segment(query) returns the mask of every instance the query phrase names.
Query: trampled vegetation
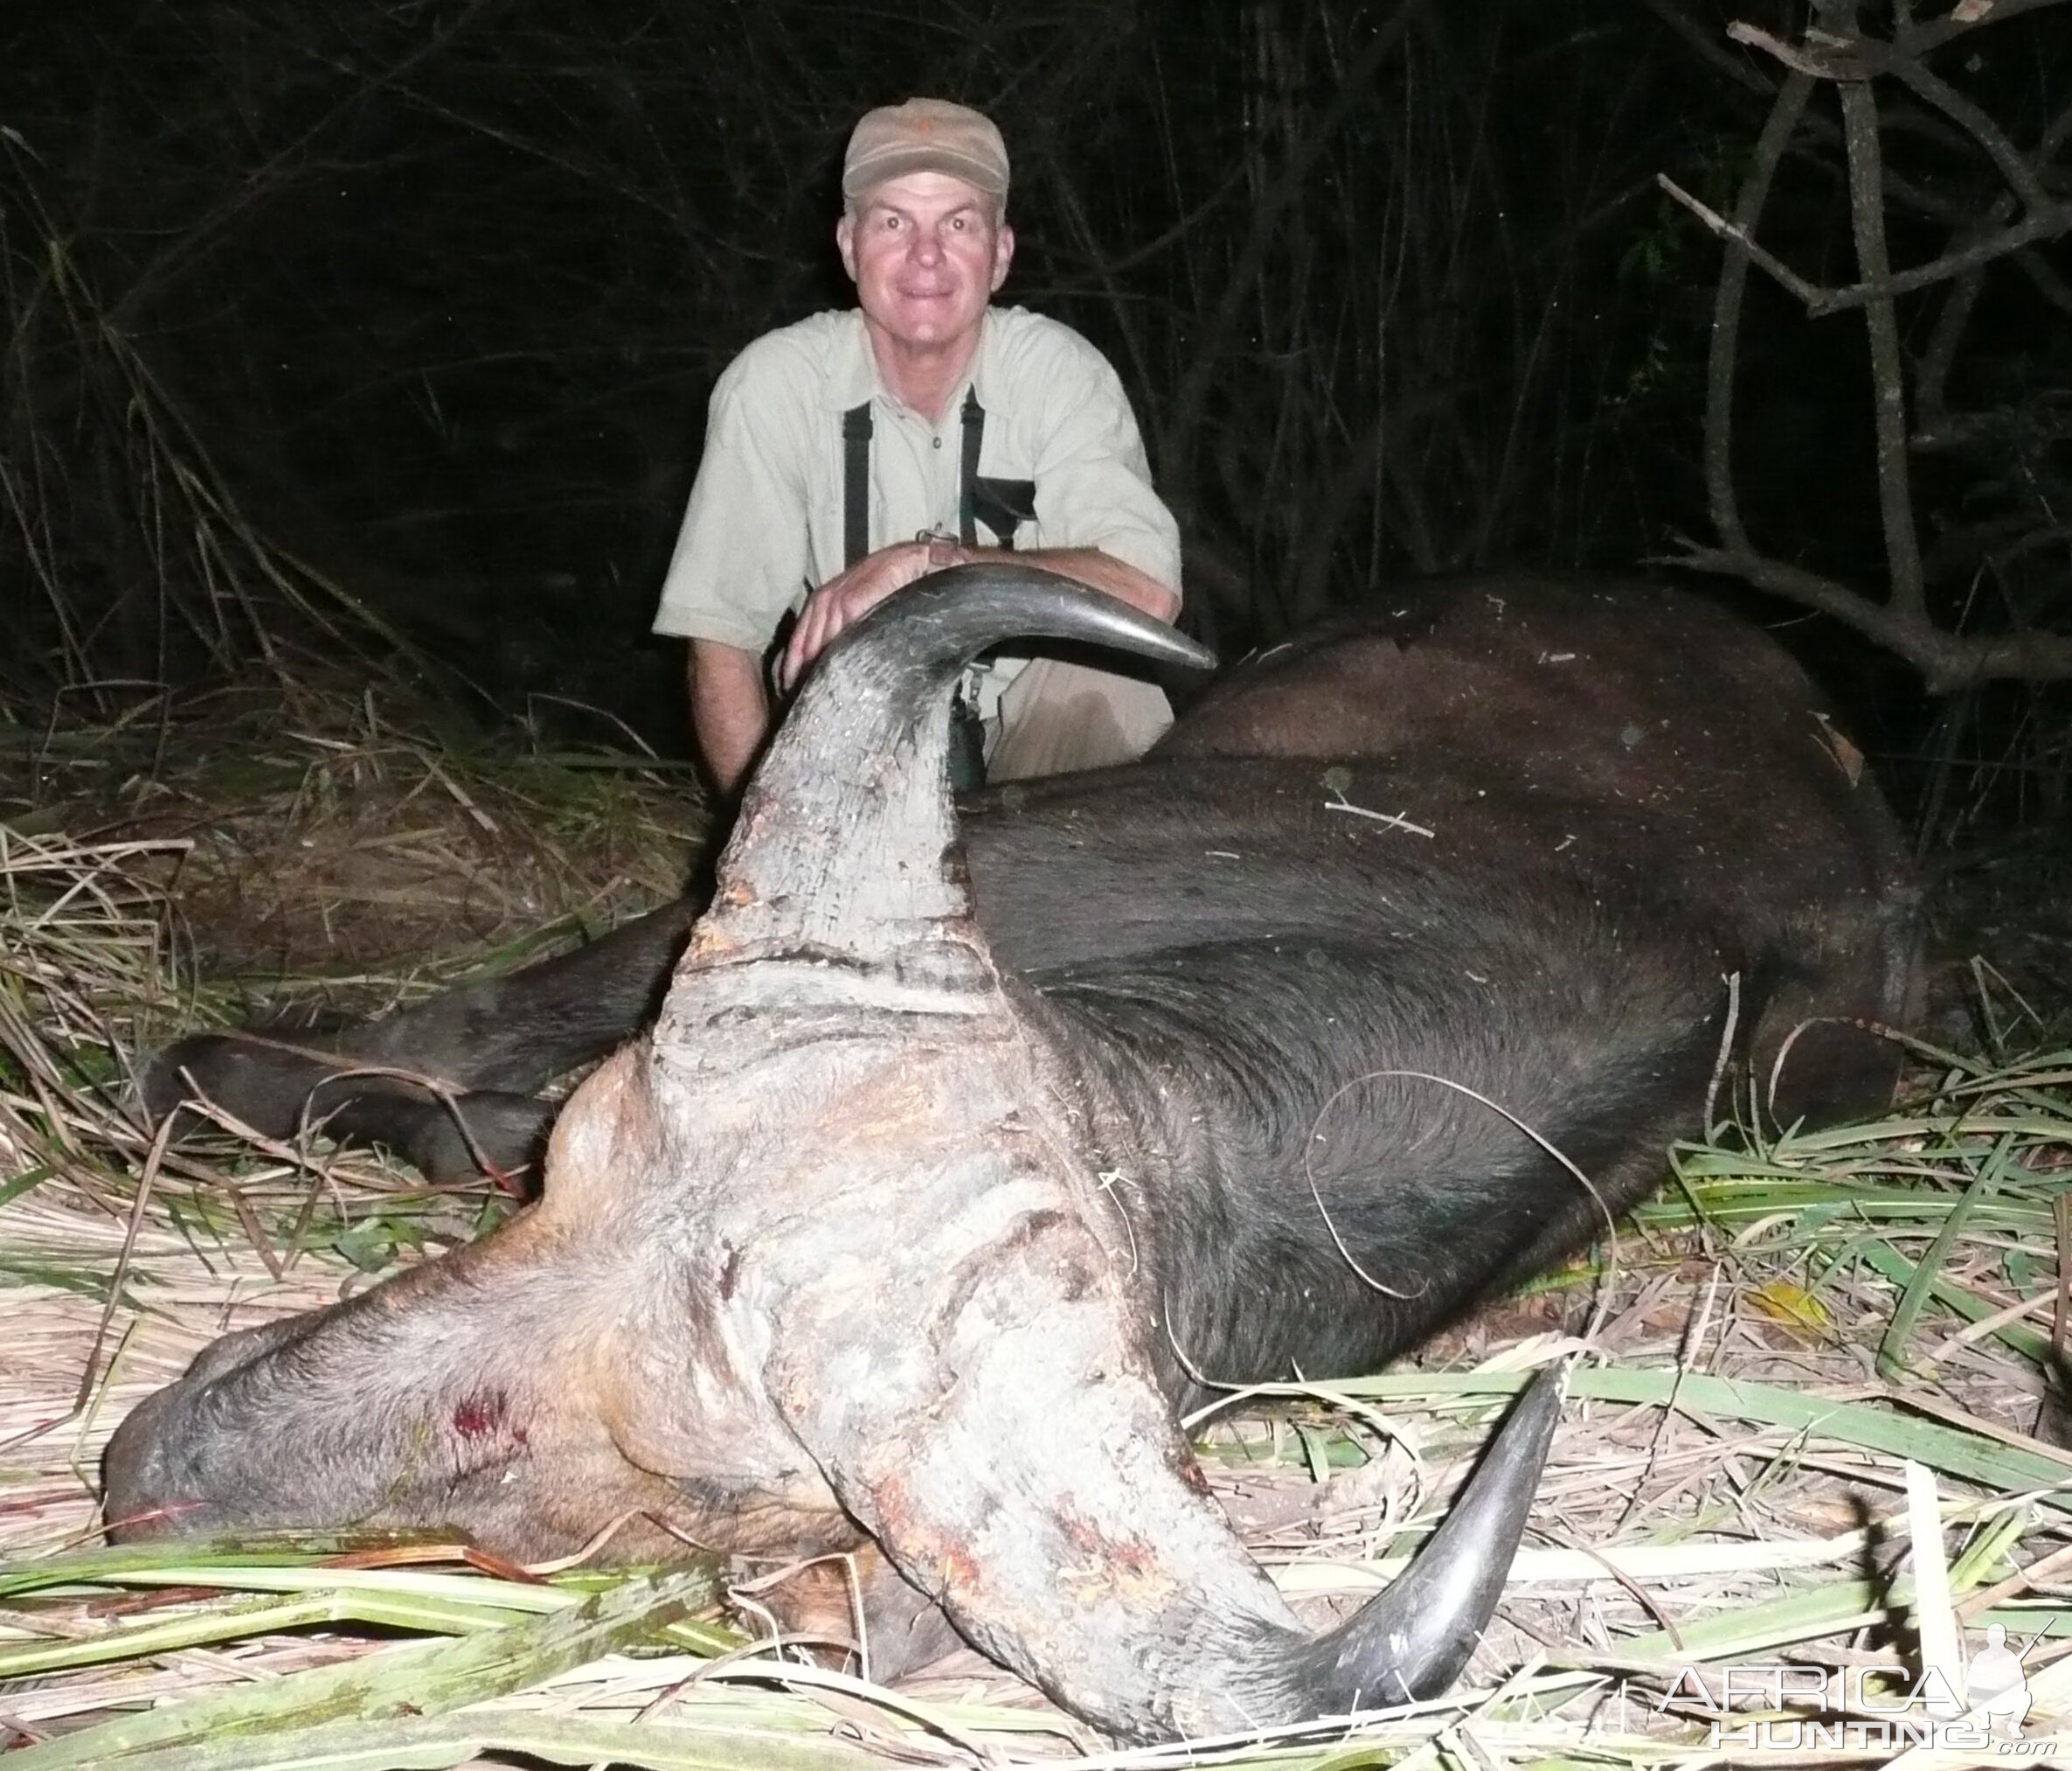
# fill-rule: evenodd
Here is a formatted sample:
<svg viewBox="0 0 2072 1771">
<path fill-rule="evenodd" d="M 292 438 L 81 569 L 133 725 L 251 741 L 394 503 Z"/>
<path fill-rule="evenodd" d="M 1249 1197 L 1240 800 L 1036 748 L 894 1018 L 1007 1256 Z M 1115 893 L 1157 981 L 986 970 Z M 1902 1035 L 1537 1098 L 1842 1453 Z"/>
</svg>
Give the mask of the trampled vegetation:
<svg viewBox="0 0 2072 1771">
<path fill-rule="evenodd" d="M 1669 1184 L 1616 1239 L 1390 1376 L 1237 1396 L 1195 1425 L 1218 1493 L 1289 1592 L 1318 1607 L 1372 1589 L 1438 1517 L 1520 1373 L 1570 1349 L 1583 1351 L 1534 1528 L 1473 1677 L 1445 1703 L 1171 1754 L 1114 1754 L 973 1656 L 896 1693 L 801 1660 L 717 1612 L 722 1576 L 703 1558 L 661 1576 L 508 1568 L 455 1545 L 302 1542 L 109 1551 L 97 1544 L 96 1457 L 115 1419 L 223 1330 L 320 1305 L 482 1229 L 510 1208 L 492 1189 L 434 1193 L 375 1158 L 303 1143 L 165 1147 L 134 1120 L 124 1079 L 138 1052 L 198 1008 L 156 872 L 194 837 L 8 835 L 0 865 L 0 1717 L 23 1768 L 463 1765 L 493 1751 L 551 1762 L 655 1767 L 1013 1762 L 1285 1764 L 1674 1762 L 1703 1747 L 1710 1719 L 1681 1672 L 1772 1663 L 1878 1669 L 1904 1691 L 1940 1637 L 1915 1596 L 1924 1562 L 1944 1574 L 1944 1636 L 2001 1621 L 2023 1643 L 2039 1720 L 2072 1707 L 2060 1559 L 2072 1545 L 2072 1455 L 2057 1448 L 2060 1352 L 2072 1324 L 2059 1276 L 2072 1209 L 2072 1051 L 2010 1055 L 2041 1030 L 2003 998 L 2004 1047 L 1988 1062 L 1918 1052 L 1908 1100 L 1881 1123 L 1753 1142 L 1731 1128 L 1675 1154 Z M 554 856 L 599 900 L 680 868 L 687 840 L 660 820 L 629 841 L 625 811 L 669 792 L 526 755 L 498 771 L 348 700 L 301 739 L 333 774 L 408 795 L 419 847 L 452 865 L 447 886 L 487 862 L 516 872 L 500 840 L 516 807 L 568 819 Z M 316 870 L 280 903 L 283 952 L 349 922 L 356 879 Z M 281 843 L 293 854 L 354 825 L 351 795 L 305 795 Z M 531 904 L 505 905 L 452 965 L 522 957 L 498 937 Z M 371 965 L 343 982 L 358 1005 L 426 981 Z M 199 1012 L 244 1010 L 219 958 Z M 249 831 L 263 797 L 207 822 Z M 411 924 L 412 899 L 391 888 L 378 909 Z"/>
<path fill-rule="evenodd" d="M 2072 1072 L 2062 842 L 2071 765 L 2067 32 L 2047 0 L 1933 9 L 1382 1 L 1338 5 L 650 8 L 483 0 L 336 10 L 222 4 L 41 9 L 0 73 L 0 1754 L 25 1770 L 558 1764 L 1669 1764 L 1704 1756 L 1724 1670 L 1789 1660 L 1904 1691 L 1996 1620 L 2025 1648 L 2039 1726 L 2072 1716 Z M 1446 1701 L 1284 1734 L 1117 1754 L 973 1656 L 896 1693 L 760 1640 L 703 1562 L 655 1577 L 470 1563 L 457 1546 L 292 1543 L 110 1552 L 97 1539 L 96 1457 L 116 1417 L 224 1330 L 320 1304 L 481 1231 L 511 1206 L 309 1141 L 165 1147 L 135 1117 L 131 1067 L 172 1029 L 293 998 L 361 1012 L 484 965 L 510 965 L 676 889 L 706 823 L 681 747 L 676 656 L 641 641 L 715 372 L 754 333 L 841 297 L 827 244 L 841 135 L 858 109 L 924 85 L 988 106 L 1015 146 L 1022 253 L 1008 295 L 1081 326 L 1119 365 L 1187 536 L 1191 622 L 1228 651 L 1373 595 L 1391 574 L 1510 563 L 1604 567 L 1680 557 L 1754 587 L 1841 698 L 1944 886 L 1944 961 L 1981 960 L 1916 1051 L 1906 1101 L 1876 1125 L 1756 1139 L 1722 1121 L 1618 1239 L 1388 1376 L 1235 1399 L 1196 1426 L 1217 1491 L 1290 1592 L 1322 1608 L 1369 1590 L 1437 1517 L 1524 1370 L 1582 1350 L 1535 1529 L 1471 1680 Z"/>
</svg>

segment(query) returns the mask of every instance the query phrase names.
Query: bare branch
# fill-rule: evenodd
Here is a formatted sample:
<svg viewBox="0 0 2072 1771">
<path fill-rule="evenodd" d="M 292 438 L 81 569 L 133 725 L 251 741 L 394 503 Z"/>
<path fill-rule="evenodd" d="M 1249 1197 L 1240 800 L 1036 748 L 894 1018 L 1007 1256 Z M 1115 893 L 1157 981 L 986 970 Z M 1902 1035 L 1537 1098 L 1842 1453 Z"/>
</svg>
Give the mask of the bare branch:
<svg viewBox="0 0 2072 1771">
<path fill-rule="evenodd" d="M 1937 21 L 1906 31 L 1902 45 L 1909 53 L 1918 55 L 1926 53 L 1962 35 L 1990 24 L 2006 22 L 2031 12 L 2060 3 L 2064 0 L 1958 0 L 1951 11 Z"/>
<path fill-rule="evenodd" d="M 1883 290 L 1864 302 L 1872 364 L 1876 470 L 1883 536 L 1892 581 L 1894 609 L 1917 618 L 1923 609 L 1923 580 L 1909 477 L 1904 377 L 1895 297 L 1885 287 L 1892 281 L 1885 225 L 1881 142 L 1876 104 L 1868 80 L 1847 81 L 1839 87 L 1848 165 L 1852 233 L 1864 284 Z M 1816 0 L 1824 18 L 1854 27 L 1856 0 Z"/>
<path fill-rule="evenodd" d="M 1847 34 L 1809 33 L 1805 44 L 1787 44 L 1760 27 L 1740 21 L 1729 24 L 1727 34 L 1734 40 L 1769 53 L 1789 69 L 1819 79 L 1854 81 L 1895 70 L 1895 62 L 1928 54 L 1956 37 L 1989 24 L 2006 22 L 2030 11 L 2061 3 L 2064 0 L 1960 0 L 1950 13 L 1933 24 L 1909 30 L 1902 23 L 1901 41 L 1890 45 Z"/>
<path fill-rule="evenodd" d="M 197 225 L 187 228 L 134 279 L 110 311 L 119 324 L 129 324 L 153 296 L 204 258 L 251 212 L 290 187 L 293 170 L 341 120 L 365 106 L 371 95 L 385 86 L 399 87 L 416 68 L 438 58 L 463 38 L 489 0 L 471 0 L 453 17 L 435 30 L 392 67 L 377 71 L 351 89 L 246 177 L 239 188 Z"/>
<path fill-rule="evenodd" d="M 1748 228 L 1718 214 L 1663 173 L 1656 176 L 1657 187 L 1691 212 L 1714 234 L 1736 249 L 1738 254 L 1761 267 L 1780 285 L 1811 309 L 1829 299 L 1833 293 L 1802 277 L 1753 240 Z"/>
<path fill-rule="evenodd" d="M 1925 101 L 1949 116 L 1976 140 L 2030 212 L 2040 212 L 2055 206 L 2038 179 L 2036 172 L 2006 135 L 1982 108 L 1910 58 L 1900 57 L 1894 59 L 1891 73 Z"/>
<path fill-rule="evenodd" d="M 1948 694 L 1992 678 L 2035 682 L 2072 680 L 2072 635 L 2031 632 L 1967 635 L 1948 633 L 1926 618 L 1880 603 L 1838 582 L 1786 562 L 1741 550 L 1687 545 L 1681 553 L 1648 561 L 1735 578 L 1798 605 L 1829 615 L 1907 661 L 1920 671 L 1930 693 Z"/>
<path fill-rule="evenodd" d="M 2072 287 L 2051 267 L 2033 252 L 2022 251 L 2014 255 L 2014 267 L 2024 274 L 2041 297 L 2067 316 L 2072 317 Z"/>
<path fill-rule="evenodd" d="M 1928 346 L 1917 369 L 1917 422 L 1928 419 L 1939 419 L 1945 412 L 1947 380 L 1954 358 L 1984 283 L 1983 271 L 1976 267 L 1957 278 L 1937 314 Z M 2004 196 L 1995 208 L 2003 212 L 2012 206 L 2012 198 Z"/>
<path fill-rule="evenodd" d="M 1776 171 L 1811 95 L 1812 80 L 1797 74 L 1789 76 L 1780 89 L 1757 142 L 1747 178 L 1736 199 L 1735 222 L 1720 226 L 1729 230 L 1715 309 L 1708 364 L 1704 470 L 1709 510 L 1716 530 L 1729 545 L 1746 552 L 1750 546 L 1733 487 L 1731 455 L 1734 383 L 1742 306 L 1749 264 L 1756 249 L 1750 236 L 1765 206 Z"/>
<path fill-rule="evenodd" d="M 1726 33 L 1730 39 L 1766 52 L 1790 71 L 1813 79 L 1840 82 L 1861 80 L 1883 69 L 1884 58 L 1876 52 L 1882 47 L 1855 38 L 1826 37 L 1809 31 L 1807 43 L 1787 43 L 1765 29 L 1740 20 L 1729 24 Z"/>
<path fill-rule="evenodd" d="M 1823 317 L 1903 295 L 1962 275 L 1995 260 L 2072 230 L 2072 204 L 2048 205 L 2014 226 L 1981 238 L 1925 264 L 1838 288 L 1823 287 L 1801 276 L 1753 240 L 1746 227 L 1723 218 L 1663 174 L 1657 174 L 1657 186 L 1694 214 L 1712 233 L 1737 248 L 1805 306 L 1811 317 Z"/>
<path fill-rule="evenodd" d="M 1675 0 L 1642 0 L 1644 4 L 1705 62 L 1730 81 L 1760 95 L 1769 95 L 1771 83 L 1743 59 L 1726 51 L 1715 38 L 1714 27 L 1694 19 Z"/>
<path fill-rule="evenodd" d="M 2032 279 L 2058 280 L 2030 249 L 2038 241 L 2072 231 L 2072 203 L 2056 201 L 2043 177 L 2072 128 L 2063 115 L 2054 119 L 2033 153 L 2025 156 L 1996 122 L 1968 98 L 1917 65 L 1916 56 L 1952 33 L 1943 25 L 1909 31 L 1902 10 L 1898 46 L 1864 40 L 1856 31 L 1857 0 L 1814 0 L 1822 29 L 1791 45 L 1746 24 L 1730 27 L 1730 38 L 1767 53 L 1788 71 L 1731 219 L 1718 215 L 1664 178 L 1661 187 L 1725 243 L 1708 381 L 1706 483 L 1719 546 L 1690 545 L 1671 564 L 1729 575 L 1840 622 L 1916 667 L 1932 692 L 1944 693 L 1996 677 L 2039 682 L 2072 679 L 2072 635 L 2030 630 L 1971 635 L 1951 631 L 1930 618 L 1909 474 L 1907 365 L 1901 352 L 1896 302 L 1900 295 L 1949 281 L 1956 284 L 1937 316 L 1918 382 L 1926 430 L 1916 445 L 1949 447 L 1967 420 L 1944 410 L 1944 390 L 1989 262 L 2013 254 Z M 1750 542 L 1736 507 L 1731 473 L 1732 399 L 1739 318 L 1749 265 L 1757 265 L 1816 316 L 1861 308 L 1871 348 L 1877 484 L 1891 589 L 1882 601 L 1815 572 L 1766 555 Z M 1836 84 L 1859 281 L 1845 288 L 1823 288 L 1756 243 L 1768 190 L 1817 80 Z M 1945 145 L 1976 146 L 1992 163 L 2006 190 L 1982 209 L 1938 200 L 1930 205 L 1951 227 L 1948 251 L 1931 262 L 1895 273 L 1890 264 L 1884 212 L 1897 180 L 1888 177 L 1873 78 L 1883 73 L 1899 80 L 1928 111 L 1916 114 Z M 2034 8 L 1971 0 L 1950 17 L 1967 25 Z M 1959 133 L 1944 136 L 1937 115 Z"/>
<path fill-rule="evenodd" d="M 1868 92 L 1867 83 L 1875 74 L 1888 73 L 1952 122 L 1984 149 L 2027 212 L 2020 222 L 1993 233 L 1975 236 L 1962 248 L 1902 273 L 1866 274 L 1858 284 L 1840 289 L 1819 289 L 1750 243 L 1750 254 L 1817 317 L 1893 298 L 1965 274 L 1988 262 L 2072 229 L 2072 204 L 2055 203 L 2042 184 L 2037 169 L 2062 141 L 2062 113 L 2040 146 L 2036 164 L 2025 157 L 1983 108 L 1919 65 L 1922 46 L 1943 40 L 1930 30 L 1909 38 L 1903 46 L 1881 44 L 1854 35 L 1852 8 L 1849 30 L 1809 32 L 1805 45 L 1790 45 L 1763 28 L 1738 20 L 1727 27 L 1729 38 L 1765 52 L 1799 76 L 1837 82 L 1847 114 L 1850 89 Z M 1671 191 L 1717 233 L 1729 238 L 1725 225 L 1680 191 Z M 1968 10 L 1982 23 L 1989 14 L 2013 16 L 2005 6 L 1976 0 Z M 1832 24 L 1844 15 L 1829 5 L 1821 13 Z"/>
<path fill-rule="evenodd" d="M 1362 95 L 1384 61 L 1396 52 L 1427 0 L 1401 0 L 1396 10 L 1366 44 L 1335 98 L 1307 128 L 1268 191 L 1253 203 L 1251 233 L 1230 271 L 1214 311 L 1202 329 L 1196 359 L 1171 400 L 1172 412 L 1162 429 L 1161 457 L 1178 502 L 1185 508 L 1192 503 L 1185 467 L 1216 378 L 1225 369 L 1222 355 L 1239 330 L 1245 301 L 1279 241 L 1280 224 L 1327 146 L 1357 108 Z"/>
<path fill-rule="evenodd" d="M 1930 415 L 1939 424 L 1945 415 L 1945 389 L 1952 362 L 1984 283 L 1982 264 L 1958 270 L 1955 285 L 1937 316 L 1930 342 L 1918 369 L 1919 407 L 1916 416 Z M 2020 183 L 2011 180 L 2011 189 L 1996 198 L 1981 228 L 1971 217 L 1954 217 L 1955 238 L 1971 243 L 1981 238 L 1997 239 L 2013 214 Z M 2023 249 L 2016 253 L 2015 267 L 2027 274 L 2043 299 L 2072 315 L 2072 291 L 2038 255 Z M 2037 166 L 2048 165 L 2072 135 L 2072 104 L 2060 108 L 2040 136 L 2034 158 Z M 2050 206 L 2046 194 L 2032 208 Z M 1925 439 L 1916 434 L 1916 447 L 1924 446 Z"/>
<path fill-rule="evenodd" d="M 2040 242 L 2072 231 L 2072 203 L 2034 212 L 2007 229 L 1927 263 L 1839 289 L 1819 290 L 1808 303 L 1809 313 L 1818 317 L 1890 299 L 1944 281 Z"/>
</svg>

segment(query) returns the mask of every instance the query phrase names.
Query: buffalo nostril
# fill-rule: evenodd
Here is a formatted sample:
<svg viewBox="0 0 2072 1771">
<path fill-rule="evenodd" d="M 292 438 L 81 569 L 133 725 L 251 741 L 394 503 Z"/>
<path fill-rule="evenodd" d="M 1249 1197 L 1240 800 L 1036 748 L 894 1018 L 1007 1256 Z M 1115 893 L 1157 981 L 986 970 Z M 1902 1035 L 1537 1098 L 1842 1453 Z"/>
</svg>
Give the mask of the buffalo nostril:
<svg viewBox="0 0 2072 1771">
<path fill-rule="evenodd" d="M 102 1529 L 110 1544 L 122 1545 L 149 1542 L 191 1531 L 202 1504 L 173 1502 L 135 1509 L 134 1505 L 103 1504 L 106 1521 Z"/>
<path fill-rule="evenodd" d="M 179 1501 L 170 1493 L 166 1432 L 188 1385 L 184 1381 L 148 1396 L 118 1426 L 103 1453 L 103 1523 L 112 1542 L 130 1542 L 169 1535 L 192 1527 L 192 1516 L 200 1503 Z"/>
</svg>

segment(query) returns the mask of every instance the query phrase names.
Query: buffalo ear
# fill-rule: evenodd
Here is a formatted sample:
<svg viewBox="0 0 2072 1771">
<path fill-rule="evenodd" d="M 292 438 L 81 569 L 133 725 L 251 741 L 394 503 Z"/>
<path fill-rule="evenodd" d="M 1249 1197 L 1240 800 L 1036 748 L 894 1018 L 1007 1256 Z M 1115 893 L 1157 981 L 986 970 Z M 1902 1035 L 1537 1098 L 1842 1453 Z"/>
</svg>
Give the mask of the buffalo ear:
<svg viewBox="0 0 2072 1771">
<path fill-rule="evenodd" d="M 546 1219 L 579 1220 L 643 1187 L 666 1161 L 666 1129 L 653 1097 L 648 1047 L 642 1043 L 624 1047 L 606 1060 L 576 1088 L 557 1117 L 547 1143 L 543 1195 L 537 1210 Z"/>
</svg>

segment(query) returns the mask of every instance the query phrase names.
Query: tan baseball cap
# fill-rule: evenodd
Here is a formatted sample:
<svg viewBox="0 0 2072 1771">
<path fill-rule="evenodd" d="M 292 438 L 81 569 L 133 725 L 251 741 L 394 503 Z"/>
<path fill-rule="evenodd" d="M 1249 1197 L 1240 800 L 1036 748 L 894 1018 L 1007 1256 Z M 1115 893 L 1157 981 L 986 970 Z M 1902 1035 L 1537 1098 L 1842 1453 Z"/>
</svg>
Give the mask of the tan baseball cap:
<svg viewBox="0 0 2072 1771">
<path fill-rule="evenodd" d="M 912 97 L 900 105 L 877 108 L 866 113 L 855 127 L 847 149 L 842 176 L 842 194 L 852 201 L 880 184 L 916 171 L 936 171 L 956 177 L 1004 202 L 1009 182 L 1009 164 L 1003 140 L 996 126 L 980 112 L 947 101 Z"/>
</svg>

